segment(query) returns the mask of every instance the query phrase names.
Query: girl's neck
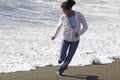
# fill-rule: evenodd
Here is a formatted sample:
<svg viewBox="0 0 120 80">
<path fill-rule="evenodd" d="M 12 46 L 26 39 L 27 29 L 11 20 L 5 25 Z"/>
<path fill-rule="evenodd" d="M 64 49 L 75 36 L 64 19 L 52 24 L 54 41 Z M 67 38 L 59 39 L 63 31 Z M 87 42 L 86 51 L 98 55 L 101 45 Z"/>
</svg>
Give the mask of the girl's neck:
<svg viewBox="0 0 120 80">
<path fill-rule="evenodd" d="M 70 17 L 75 15 L 75 11 L 71 10 L 70 12 L 69 10 L 69 14 L 66 16 Z"/>
</svg>

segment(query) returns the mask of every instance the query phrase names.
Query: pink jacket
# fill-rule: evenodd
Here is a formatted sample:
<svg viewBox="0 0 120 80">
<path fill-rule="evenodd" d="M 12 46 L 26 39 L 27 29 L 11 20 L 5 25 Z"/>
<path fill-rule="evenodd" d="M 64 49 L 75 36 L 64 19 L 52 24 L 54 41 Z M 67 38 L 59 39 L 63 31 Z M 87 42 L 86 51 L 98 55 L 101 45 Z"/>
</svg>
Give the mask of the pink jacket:
<svg viewBox="0 0 120 80">
<path fill-rule="evenodd" d="M 68 19 L 68 18 L 65 14 L 61 15 L 60 20 L 59 18 L 59 22 L 55 31 L 54 36 L 55 38 L 57 36 L 60 31 L 62 27 L 64 27 L 64 31 L 63 36 L 64 34 L 64 40 L 70 41 L 71 42 L 78 41 L 80 39 L 80 35 L 81 35 L 87 30 L 88 26 L 86 21 L 83 15 L 79 12 L 76 12 L 75 10 L 76 27 L 74 28 L 71 27 L 69 22 Z M 79 37 L 75 37 L 74 34 L 76 31 L 79 35 Z M 82 23 L 82 27 L 81 25 Z"/>
</svg>

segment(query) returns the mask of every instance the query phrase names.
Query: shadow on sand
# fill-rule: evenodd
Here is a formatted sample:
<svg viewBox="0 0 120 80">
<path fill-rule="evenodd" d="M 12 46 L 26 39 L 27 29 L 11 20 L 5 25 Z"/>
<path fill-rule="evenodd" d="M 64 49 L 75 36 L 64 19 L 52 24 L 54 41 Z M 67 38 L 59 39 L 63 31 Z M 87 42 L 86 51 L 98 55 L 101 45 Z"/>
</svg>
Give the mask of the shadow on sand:
<svg viewBox="0 0 120 80">
<path fill-rule="evenodd" d="M 99 78 L 99 76 L 86 75 L 82 75 L 76 74 L 78 75 L 63 75 L 63 77 L 67 77 L 76 78 L 88 80 L 102 80 L 97 78 Z"/>
</svg>

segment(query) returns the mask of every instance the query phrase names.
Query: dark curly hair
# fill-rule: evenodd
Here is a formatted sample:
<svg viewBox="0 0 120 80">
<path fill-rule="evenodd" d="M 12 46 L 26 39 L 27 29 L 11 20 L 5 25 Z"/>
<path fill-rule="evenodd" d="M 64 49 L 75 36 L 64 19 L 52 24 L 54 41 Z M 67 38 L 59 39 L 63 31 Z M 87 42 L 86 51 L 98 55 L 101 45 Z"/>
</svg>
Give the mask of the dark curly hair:
<svg viewBox="0 0 120 80">
<path fill-rule="evenodd" d="M 66 1 L 61 4 L 61 8 L 68 10 L 72 9 L 73 5 L 77 4 L 76 3 L 74 0 L 68 0 Z"/>
</svg>

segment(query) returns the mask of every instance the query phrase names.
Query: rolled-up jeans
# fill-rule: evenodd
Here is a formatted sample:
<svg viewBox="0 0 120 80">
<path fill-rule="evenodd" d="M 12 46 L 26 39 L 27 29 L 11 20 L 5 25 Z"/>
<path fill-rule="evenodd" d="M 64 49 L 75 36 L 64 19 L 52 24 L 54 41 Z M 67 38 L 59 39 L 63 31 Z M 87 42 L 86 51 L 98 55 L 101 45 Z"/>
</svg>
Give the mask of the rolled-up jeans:
<svg viewBox="0 0 120 80">
<path fill-rule="evenodd" d="M 61 49 L 60 55 L 59 59 L 60 58 L 59 60 L 64 63 L 59 67 L 58 71 L 61 73 L 65 72 L 64 71 L 67 67 L 71 61 L 73 56 L 74 56 L 75 53 L 79 43 L 79 40 L 74 42 L 71 42 L 64 40 L 63 41 Z"/>
</svg>

